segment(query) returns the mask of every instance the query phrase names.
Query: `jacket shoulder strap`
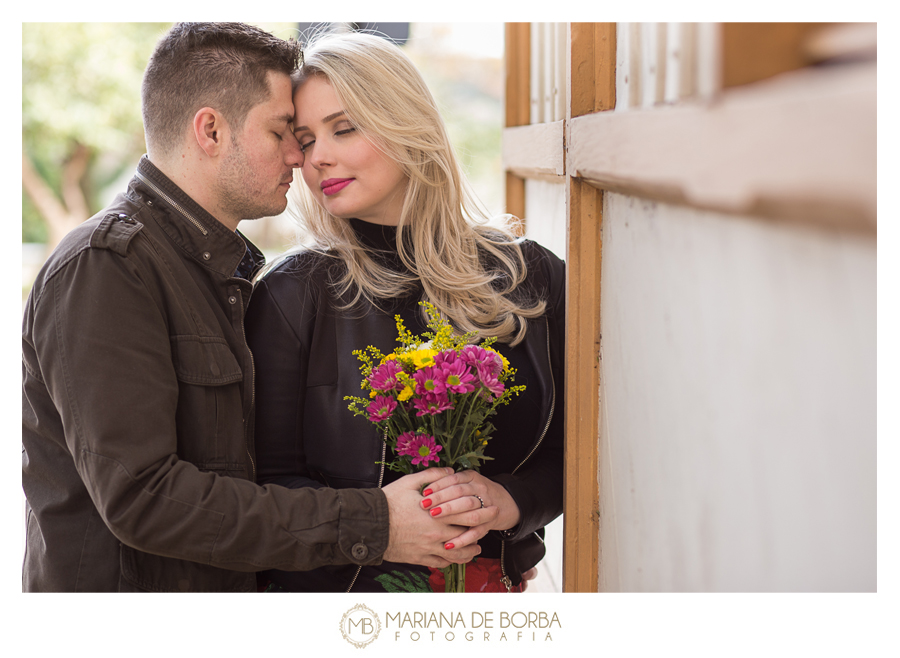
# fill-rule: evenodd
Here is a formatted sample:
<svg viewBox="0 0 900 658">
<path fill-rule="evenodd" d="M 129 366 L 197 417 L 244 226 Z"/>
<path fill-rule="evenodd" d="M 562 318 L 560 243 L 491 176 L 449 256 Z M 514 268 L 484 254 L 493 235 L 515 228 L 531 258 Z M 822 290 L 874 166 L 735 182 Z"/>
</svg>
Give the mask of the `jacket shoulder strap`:
<svg viewBox="0 0 900 658">
<path fill-rule="evenodd" d="M 101 221 L 91 236 L 91 247 L 111 250 L 121 255 L 126 255 L 131 241 L 144 226 L 129 215 L 121 213 L 108 213 Z"/>
</svg>

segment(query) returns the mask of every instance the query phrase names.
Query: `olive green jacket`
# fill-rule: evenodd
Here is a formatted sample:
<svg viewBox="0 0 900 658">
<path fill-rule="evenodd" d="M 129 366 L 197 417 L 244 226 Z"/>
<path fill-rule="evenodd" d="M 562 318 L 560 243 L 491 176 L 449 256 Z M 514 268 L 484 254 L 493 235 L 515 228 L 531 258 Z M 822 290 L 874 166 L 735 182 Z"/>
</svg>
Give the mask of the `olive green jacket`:
<svg viewBox="0 0 900 658">
<path fill-rule="evenodd" d="M 23 570 L 23 591 L 256 591 L 254 571 L 270 568 L 304 571 L 328 564 L 379 564 L 388 542 L 388 511 L 385 496 L 379 489 L 297 489 L 255 484 L 253 359 L 244 335 L 243 320 L 252 285 L 233 274 L 249 248 L 240 234 L 229 231 L 144 158 L 127 190 L 106 209 L 67 235 L 39 272 L 26 305 L 23 323 L 23 486 L 27 502 L 27 544 Z M 263 256 L 250 244 L 250 251 L 260 263 Z"/>
</svg>

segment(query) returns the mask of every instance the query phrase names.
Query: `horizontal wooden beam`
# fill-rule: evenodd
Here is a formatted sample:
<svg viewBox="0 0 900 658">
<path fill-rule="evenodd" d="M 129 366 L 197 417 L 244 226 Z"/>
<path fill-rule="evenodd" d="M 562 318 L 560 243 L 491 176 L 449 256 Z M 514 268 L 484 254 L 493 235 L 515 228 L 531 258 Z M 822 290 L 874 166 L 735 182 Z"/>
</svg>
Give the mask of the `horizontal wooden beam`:
<svg viewBox="0 0 900 658">
<path fill-rule="evenodd" d="M 876 67 L 873 63 L 798 71 L 752 85 L 727 90 L 715 103 L 614 112 L 602 112 L 570 120 L 566 170 L 601 189 L 718 211 L 840 225 L 871 231 L 876 230 Z"/>
<path fill-rule="evenodd" d="M 502 134 L 502 158 L 504 169 L 524 178 L 530 178 L 546 176 L 563 176 L 565 172 L 565 121 L 560 121 L 505 128 Z"/>
</svg>

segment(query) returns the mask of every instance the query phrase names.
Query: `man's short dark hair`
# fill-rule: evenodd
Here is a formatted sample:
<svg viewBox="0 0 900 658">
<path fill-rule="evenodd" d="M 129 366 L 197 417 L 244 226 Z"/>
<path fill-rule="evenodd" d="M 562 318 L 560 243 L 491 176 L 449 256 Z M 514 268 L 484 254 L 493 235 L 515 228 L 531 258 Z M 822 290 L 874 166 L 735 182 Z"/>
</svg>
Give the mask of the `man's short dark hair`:
<svg viewBox="0 0 900 658">
<path fill-rule="evenodd" d="M 278 38 L 258 28 L 240 23 L 187 23 L 175 24 L 159 41 L 145 71 L 142 88 L 142 111 L 148 145 L 165 155 L 173 154 L 180 145 L 184 133 L 197 111 L 206 106 L 219 110 L 236 132 L 241 130 L 247 115 L 253 107 L 269 99 L 268 70 L 290 75 L 299 65 L 302 51 L 298 42 Z"/>
</svg>

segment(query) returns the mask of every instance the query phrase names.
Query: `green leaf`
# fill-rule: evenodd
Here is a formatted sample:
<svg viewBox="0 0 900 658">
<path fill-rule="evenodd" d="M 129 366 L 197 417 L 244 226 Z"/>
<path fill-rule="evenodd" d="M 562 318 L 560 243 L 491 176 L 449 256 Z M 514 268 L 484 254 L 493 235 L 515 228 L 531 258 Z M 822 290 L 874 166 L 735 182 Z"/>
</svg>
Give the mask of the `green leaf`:
<svg viewBox="0 0 900 658">
<path fill-rule="evenodd" d="M 379 583 L 387 592 L 396 593 L 400 592 L 421 593 L 428 593 L 432 591 L 427 578 L 422 573 L 416 572 L 408 572 L 394 571 L 389 574 L 383 574 L 375 577 L 375 581 Z"/>
</svg>

